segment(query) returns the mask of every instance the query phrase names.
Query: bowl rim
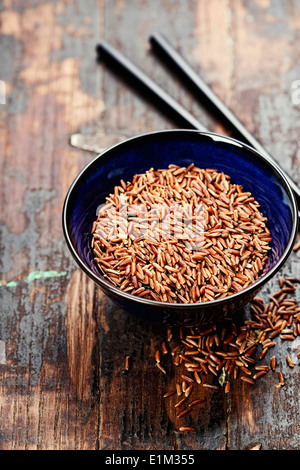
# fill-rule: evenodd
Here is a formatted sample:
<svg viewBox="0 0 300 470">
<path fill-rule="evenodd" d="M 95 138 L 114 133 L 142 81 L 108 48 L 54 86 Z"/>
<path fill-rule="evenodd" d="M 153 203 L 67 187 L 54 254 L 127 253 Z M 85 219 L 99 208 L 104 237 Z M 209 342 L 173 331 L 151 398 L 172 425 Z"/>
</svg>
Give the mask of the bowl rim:
<svg viewBox="0 0 300 470">
<path fill-rule="evenodd" d="M 109 147 L 92 159 L 77 175 L 70 186 L 64 201 L 62 213 L 62 221 L 63 231 L 66 243 L 73 257 L 81 269 L 97 284 L 103 287 L 104 291 L 110 291 L 118 296 L 130 301 L 149 306 L 160 308 L 166 308 L 176 310 L 188 309 L 189 310 L 210 308 L 224 305 L 246 295 L 257 291 L 273 277 L 281 268 L 286 261 L 290 254 L 294 245 L 298 229 L 298 210 L 296 198 L 287 178 L 277 162 L 272 160 L 249 145 L 234 138 L 213 132 L 207 132 L 191 129 L 184 129 L 178 128 L 147 132 L 142 134 L 137 135 L 121 141 L 116 144 Z M 244 148 L 253 153 L 269 165 L 273 171 L 277 173 L 284 184 L 292 209 L 292 227 L 288 242 L 281 256 L 275 265 L 264 275 L 260 277 L 248 287 L 228 296 L 216 300 L 194 303 L 174 303 L 158 301 L 143 298 L 124 292 L 96 274 L 85 264 L 75 249 L 70 237 L 67 222 L 68 206 L 71 195 L 78 182 L 90 166 L 94 165 L 101 157 L 114 149 L 131 141 L 137 140 L 147 137 L 173 133 L 197 134 L 200 136 L 209 136 L 215 141 L 223 141 L 232 145 Z"/>
</svg>

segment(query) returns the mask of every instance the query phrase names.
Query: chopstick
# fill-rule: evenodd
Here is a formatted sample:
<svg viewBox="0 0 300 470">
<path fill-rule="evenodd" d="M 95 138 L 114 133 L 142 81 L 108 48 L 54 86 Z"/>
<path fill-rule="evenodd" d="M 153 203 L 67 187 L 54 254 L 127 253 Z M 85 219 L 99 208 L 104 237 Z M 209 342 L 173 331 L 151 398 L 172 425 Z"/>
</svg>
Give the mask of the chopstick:
<svg viewBox="0 0 300 470">
<path fill-rule="evenodd" d="M 158 105 L 160 109 L 165 108 L 167 115 L 172 114 L 176 120 L 180 119 L 184 124 L 185 126 L 205 132 L 210 132 L 207 128 L 182 106 L 149 77 L 138 67 L 118 50 L 106 42 L 97 44 L 96 49 L 98 63 L 102 59 L 112 68 L 122 72 L 122 77 L 128 80 L 130 84 L 135 86 L 140 92 L 146 93 L 148 97 Z"/>
<path fill-rule="evenodd" d="M 96 45 L 97 60 L 99 63 L 102 59 L 112 68 L 122 72 L 122 77 L 129 80 L 130 84 L 138 87 L 139 91 L 146 92 L 152 102 L 154 101 L 161 109 L 166 110 L 168 116 L 172 115 L 184 122 L 187 127 L 198 130 L 202 132 L 212 132 L 182 106 L 139 68 L 135 64 L 107 42 L 103 42 Z M 249 133 L 243 125 L 210 89 L 189 65 L 184 60 L 174 48 L 159 34 L 154 34 L 150 39 L 153 45 L 161 50 L 171 61 L 175 65 L 184 73 L 185 77 L 192 81 L 195 86 L 205 97 L 218 112 L 222 114 L 227 123 L 231 124 L 240 134 L 244 135 L 244 140 L 259 152 L 263 154 L 266 160 L 276 164 L 281 170 L 290 184 L 298 204 L 298 208 L 300 208 L 300 189 L 296 184 L 259 142 Z"/>
<path fill-rule="evenodd" d="M 201 98 L 205 100 L 215 113 L 221 116 L 225 124 L 230 126 L 241 138 L 241 140 L 250 145 L 260 153 L 268 160 L 275 163 L 280 166 L 266 149 L 261 144 L 245 127 L 241 122 L 214 93 L 211 89 L 195 71 L 183 58 L 179 53 L 168 41 L 161 33 L 154 33 L 149 39 L 154 50 L 162 55 L 164 59 L 167 59 L 168 63 L 175 67 L 176 69 L 194 90 L 199 94 Z M 281 170 L 285 175 L 296 197 L 298 204 L 299 209 L 300 207 L 300 189 L 297 185 L 284 170 L 280 167 Z"/>
</svg>

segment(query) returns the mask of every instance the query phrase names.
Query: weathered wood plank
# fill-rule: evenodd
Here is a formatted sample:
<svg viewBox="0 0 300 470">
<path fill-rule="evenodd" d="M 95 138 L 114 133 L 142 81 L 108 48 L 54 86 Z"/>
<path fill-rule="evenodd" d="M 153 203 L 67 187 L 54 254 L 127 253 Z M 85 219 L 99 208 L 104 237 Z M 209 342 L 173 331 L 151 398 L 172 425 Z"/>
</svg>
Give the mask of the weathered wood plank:
<svg viewBox="0 0 300 470">
<path fill-rule="evenodd" d="M 97 2 L 37 2 L 33 5 L 7 1 L 1 8 L 1 40 L 6 49 L 1 47 L 1 79 L 6 82 L 7 96 L 6 105 L 1 107 L 2 126 L 0 130 L 1 154 L 1 287 L 1 339 L 6 345 L 6 363 L 1 365 L 1 449 L 78 448 L 96 448 L 97 408 L 93 407 L 95 401 L 94 394 L 90 392 L 93 368 L 92 359 L 92 344 L 95 340 L 93 325 L 93 286 L 83 278 L 81 295 L 69 302 L 68 295 L 78 280 L 79 274 L 66 251 L 61 228 L 61 207 L 69 184 L 90 156 L 69 147 L 69 135 L 87 124 L 93 127 L 93 120 L 98 120 L 102 108 L 94 59 L 93 42 L 98 33 Z M 81 322 L 74 324 L 80 318 Z"/>
</svg>

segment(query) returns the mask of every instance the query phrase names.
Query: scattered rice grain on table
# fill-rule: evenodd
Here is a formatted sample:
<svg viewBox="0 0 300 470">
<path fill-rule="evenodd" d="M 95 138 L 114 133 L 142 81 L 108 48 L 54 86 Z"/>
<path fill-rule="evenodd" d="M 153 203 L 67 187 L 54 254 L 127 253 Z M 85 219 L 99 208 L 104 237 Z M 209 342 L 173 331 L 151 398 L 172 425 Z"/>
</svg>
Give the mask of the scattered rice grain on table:
<svg viewBox="0 0 300 470">
<path fill-rule="evenodd" d="M 168 329 L 166 335 L 169 346 L 169 363 L 164 363 L 165 369 L 172 370 L 172 362 L 175 367 L 175 373 L 173 377 L 177 382 L 170 395 L 165 393 L 164 398 L 172 397 L 177 394 L 177 401 L 174 405 L 176 409 L 184 403 L 186 408 L 197 409 L 205 404 L 203 389 L 214 391 L 223 391 L 229 394 L 231 384 L 237 380 L 243 381 L 246 386 L 253 387 L 257 381 L 271 373 L 275 374 L 274 386 L 280 388 L 286 385 L 285 375 L 281 369 L 285 364 L 280 364 L 274 352 L 278 341 L 282 340 L 281 332 L 287 329 L 292 332 L 285 341 L 293 342 L 300 334 L 300 304 L 292 297 L 295 292 L 295 284 L 300 282 L 300 279 L 289 277 L 285 278 L 278 277 L 280 289 L 269 297 L 267 304 L 257 296 L 250 305 L 251 318 L 240 324 L 233 318 L 200 326 L 188 327 L 177 329 Z M 293 369 L 296 365 L 290 355 L 286 355 L 286 367 Z M 190 393 L 182 399 L 182 390 L 187 390 L 187 383 L 191 383 L 193 387 Z M 189 413 L 180 413 L 175 416 L 182 423 L 182 418 Z M 176 427 L 180 431 L 182 424 Z M 300 364 L 300 353 L 297 357 Z M 189 427 L 192 420 L 187 423 Z"/>
</svg>

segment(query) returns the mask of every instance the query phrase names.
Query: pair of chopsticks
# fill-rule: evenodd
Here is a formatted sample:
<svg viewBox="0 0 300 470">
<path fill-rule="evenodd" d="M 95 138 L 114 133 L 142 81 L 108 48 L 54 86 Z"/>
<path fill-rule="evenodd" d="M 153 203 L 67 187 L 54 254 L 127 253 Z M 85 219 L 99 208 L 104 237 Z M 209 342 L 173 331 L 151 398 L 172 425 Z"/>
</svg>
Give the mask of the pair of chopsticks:
<svg viewBox="0 0 300 470">
<path fill-rule="evenodd" d="M 222 119 L 223 123 L 236 132 L 240 140 L 244 142 L 259 152 L 270 162 L 279 165 L 270 154 L 245 127 L 239 120 L 214 93 L 210 88 L 193 69 L 172 46 L 163 35 L 158 32 L 150 36 L 150 42 L 154 50 L 171 66 L 175 69 L 182 79 L 186 81 L 189 86 L 210 108 L 214 112 Z M 122 73 L 122 77 L 129 80 L 131 85 L 135 87 L 141 92 L 147 94 L 152 101 L 154 100 L 161 110 L 181 121 L 184 126 L 204 132 L 212 132 L 205 126 L 173 98 L 131 61 L 115 48 L 106 42 L 102 42 L 96 46 L 97 58 L 98 62 L 104 60 L 112 69 Z M 285 171 L 281 168 L 293 191 L 300 209 L 300 189 Z"/>
</svg>

